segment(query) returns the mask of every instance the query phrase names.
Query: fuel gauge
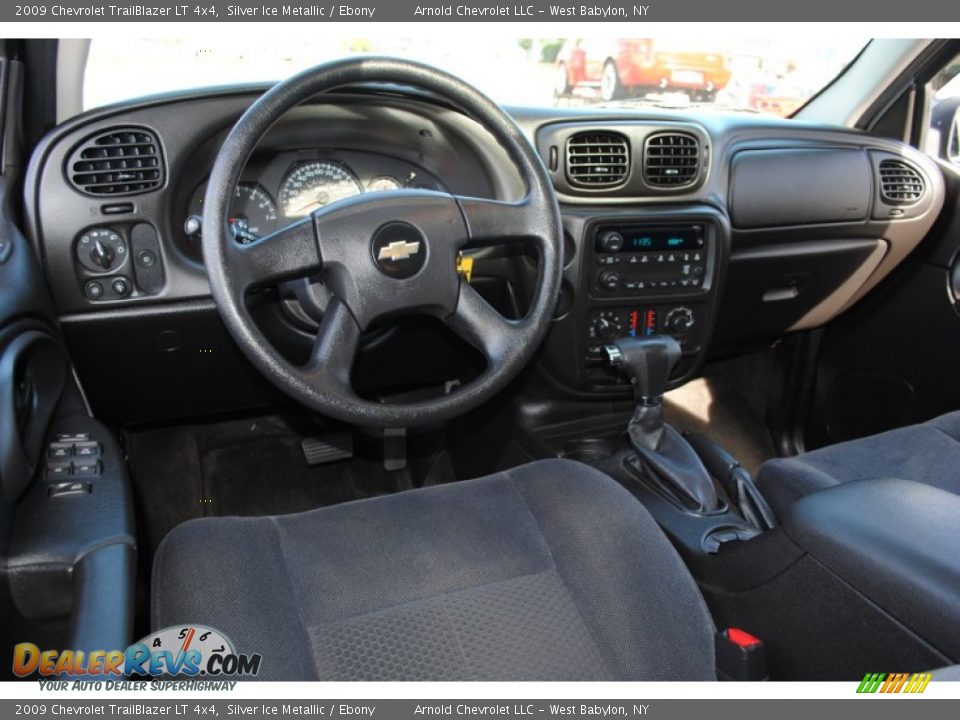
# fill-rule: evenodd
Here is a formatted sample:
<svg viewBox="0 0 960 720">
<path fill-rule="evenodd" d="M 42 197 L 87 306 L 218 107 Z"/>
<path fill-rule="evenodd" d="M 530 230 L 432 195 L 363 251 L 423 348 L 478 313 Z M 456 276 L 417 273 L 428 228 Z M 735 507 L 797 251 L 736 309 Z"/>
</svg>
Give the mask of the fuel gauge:
<svg viewBox="0 0 960 720">
<path fill-rule="evenodd" d="M 384 175 L 373 178 L 367 185 L 367 189 L 371 192 L 390 191 L 397 190 L 402 187 L 400 181 L 393 177 Z"/>
</svg>

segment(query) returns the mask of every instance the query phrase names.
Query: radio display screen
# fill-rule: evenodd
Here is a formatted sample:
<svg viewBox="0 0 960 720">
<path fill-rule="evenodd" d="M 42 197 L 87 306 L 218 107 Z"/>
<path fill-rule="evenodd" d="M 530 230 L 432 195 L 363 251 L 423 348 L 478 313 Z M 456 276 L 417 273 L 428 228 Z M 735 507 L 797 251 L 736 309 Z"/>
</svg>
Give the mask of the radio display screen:
<svg viewBox="0 0 960 720">
<path fill-rule="evenodd" d="M 703 248 L 703 239 L 701 234 L 694 229 L 689 228 L 640 228 L 627 230 L 622 233 L 624 240 L 622 252 L 665 251 L 688 251 Z"/>
</svg>

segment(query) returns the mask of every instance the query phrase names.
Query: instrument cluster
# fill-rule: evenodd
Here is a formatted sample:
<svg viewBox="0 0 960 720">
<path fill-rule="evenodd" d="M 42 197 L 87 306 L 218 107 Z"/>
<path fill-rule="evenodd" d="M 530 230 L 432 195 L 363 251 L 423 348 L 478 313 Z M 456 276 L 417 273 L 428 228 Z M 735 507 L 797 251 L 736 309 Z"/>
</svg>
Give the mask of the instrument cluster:
<svg viewBox="0 0 960 720">
<path fill-rule="evenodd" d="M 364 193 L 389 192 L 404 189 L 422 189 L 447 191 L 439 179 L 424 169 L 392 157 L 360 152 L 331 152 L 318 150 L 281 153 L 268 158 L 256 158 L 250 162 L 234 192 L 229 219 L 236 241 L 242 244 L 250 243 L 326 205 Z M 183 225 L 184 248 L 188 255 L 199 261 L 203 211 L 207 184 L 206 179 L 199 184 L 191 195 Z"/>
</svg>

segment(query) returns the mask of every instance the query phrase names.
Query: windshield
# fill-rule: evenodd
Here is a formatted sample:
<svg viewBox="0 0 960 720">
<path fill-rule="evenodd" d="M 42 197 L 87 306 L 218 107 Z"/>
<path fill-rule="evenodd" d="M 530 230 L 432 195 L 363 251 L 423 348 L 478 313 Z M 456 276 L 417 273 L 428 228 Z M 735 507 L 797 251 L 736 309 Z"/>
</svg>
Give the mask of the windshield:
<svg viewBox="0 0 960 720">
<path fill-rule="evenodd" d="M 106 35 L 91 41 L 84 83 L 84 109 L 130 98 L 183 89 L 280 80 L 317 63 L 349 55 L 371 53 L 392 55 L 423 61 L 446 70 L 470 82 L 502 104 L 531 106 L 648 105 L 676 108 L 712 106 L 721 109 L 789 116 L 841 72 L 866 43 L 866 38 L 783 38 L 708 40 L 683 36 L 632 39 L 478 38 L 473 45 L 461 36 L 428 40 L 405 38 L 291 38 L 281 41 L 245 38 L 241 44 L 233 39 L 169 38 L 122 38 Z"/>
</svg>

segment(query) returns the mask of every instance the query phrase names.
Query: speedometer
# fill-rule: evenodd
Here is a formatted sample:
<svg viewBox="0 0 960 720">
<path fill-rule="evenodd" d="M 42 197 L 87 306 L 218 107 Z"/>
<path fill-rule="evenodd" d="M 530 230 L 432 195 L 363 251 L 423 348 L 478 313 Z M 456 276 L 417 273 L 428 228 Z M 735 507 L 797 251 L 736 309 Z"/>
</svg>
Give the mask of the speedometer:
<svg viewBox="0 0 960 720">
<path fill-rule="evenodd" d="M 280 189 L 280 201 L 283 213 L 288 218 L 302 217 L 327 204 L 362 193 L 363 189 L 355 175 L 342 165 L 327 161 L 315 161 L 297 165 L 284 181 Z"/>
</svg>

